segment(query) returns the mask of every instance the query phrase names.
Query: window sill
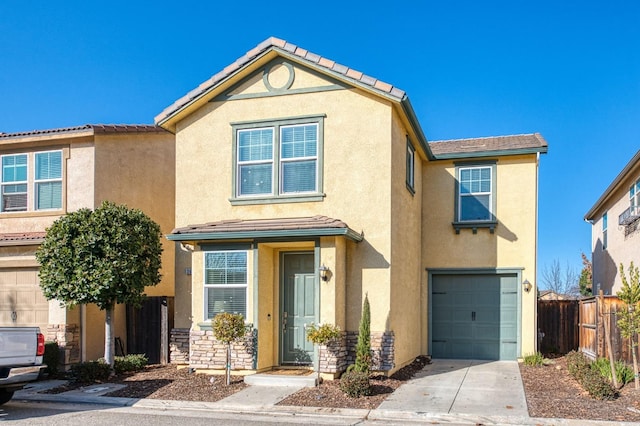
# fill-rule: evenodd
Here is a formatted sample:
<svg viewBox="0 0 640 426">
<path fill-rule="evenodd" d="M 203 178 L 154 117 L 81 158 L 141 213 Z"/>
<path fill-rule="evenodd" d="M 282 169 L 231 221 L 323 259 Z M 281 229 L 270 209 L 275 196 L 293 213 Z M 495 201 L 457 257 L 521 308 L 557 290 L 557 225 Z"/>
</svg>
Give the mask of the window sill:
<svg viewBox="0 0 640 426">
<path fill-rule="evenodd" d="M 489 228 L 490 233 L 493 234 L 498 223 L 497 221 L 467 221 L 461 222 L 457 221 L 452 223 L 457 235 L 459 234 L 461 229 L 472 229 L 473 234 L 477 234 L 477 228 Z"/>
<path fill-rule="evenodd" d="M 232 206 L 241 205 L 269 204 L 288 203 L 313 202 L 323 201 L 326 195 L 324 194 L 302 194 L 300 195 L 289 195 L 277 196 L 230 198 L 229 200 Z"/>
<path fill-rule="evenodd" d="M 6 211 L 0 212 L 0 216 L 21 217 L 35 217 L 58 216 L 65 215 L 65 211 L 62 209 L 48 209 L 46 210 L 42 210 L 10 211 Z"/>
<path fill-rule="evenodd" d="M 212 331 L 213 329 L 211 320 L 206 320 L 208 321 L 200 322 L 197 324 L 201 331 Z"/>
</svg>

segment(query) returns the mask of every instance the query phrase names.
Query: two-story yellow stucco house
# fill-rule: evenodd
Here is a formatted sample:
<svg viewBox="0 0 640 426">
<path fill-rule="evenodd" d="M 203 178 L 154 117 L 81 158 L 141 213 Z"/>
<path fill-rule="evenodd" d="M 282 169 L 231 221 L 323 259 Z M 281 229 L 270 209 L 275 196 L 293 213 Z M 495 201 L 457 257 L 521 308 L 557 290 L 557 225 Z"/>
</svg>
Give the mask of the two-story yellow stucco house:
<svg viewBox="0 0 640 426">
<path fill-rule="evenodd" d="M 594 295 L 600 290 L 609 295 L 615 295 L 622 288 L 622 279 L 618 269 L 622 263 L 628 279 L 628 269 L 631 262 L 635 262 L 635 266 L 639 266 L 640 260 L 640 151 L 638 151 L 619 173 L 583 218 L 592 225 L 592 254 Z"/>
<path fill-rule="evenodd" d="M 164 232 L 170 232 L 174 225 L 174 194 L 175 138 L 171 133 L 152 125 L 86 125 L 75 127 L 16 133 L 0 133 L 0 162 L 2 166 L 0 180 L 0 326 L 39 326 L 48 340 L 56 340 L 64 351 L 63 364 L 96 359 L 104 355 L 104 315 L 94 304 L 71 309 L 63 308 L 58 301 L 48 301 L 43 297 L 38 280 L 38 265 L 34 254 L 45 235 L 46 228 L 61 215 L 82 208 L 95 208 L 106 200 L 141 209 L 159 224 Z M 162 283 L 145 291 L 150 296 L 174 296 L 174 244 L 165 240 L 162 261 Z M 117 306 L 114 315 L 115 334 L 126 349 L 128 328 L 124 306 Z"/>
<path fill-rule="evenodd" d="M 156 124 L 176 135 L 175 227 L 167 239 L 176 242 L 175 328 L 172 332 L 172 360 L 202 370 L 224 368 L 224 355 L 212 337 L 211 320 L 219 312 L 240 312 L 253 327 L 244 344 L 236 347 L 235 367 L 252 372 L 293 365 L 313 365 L 318 355 L 305 337 L 305 327 L 311 323 L 333 323 L 346 332 L 344 340 L 321 363 L 322 370 L 338 374 L 351 361 L 365 294 L 370 301 L 374 369 L 391 373 L 423 353 L 442 358 L 514 359 L 536 351 L 535 327 L 538 164 L 548 145 L 539 134 L 434 142 L 428 143 L 405 92 L 391 85 L 279 39 L 270 37 L 156 116 Z"/>
</svg>

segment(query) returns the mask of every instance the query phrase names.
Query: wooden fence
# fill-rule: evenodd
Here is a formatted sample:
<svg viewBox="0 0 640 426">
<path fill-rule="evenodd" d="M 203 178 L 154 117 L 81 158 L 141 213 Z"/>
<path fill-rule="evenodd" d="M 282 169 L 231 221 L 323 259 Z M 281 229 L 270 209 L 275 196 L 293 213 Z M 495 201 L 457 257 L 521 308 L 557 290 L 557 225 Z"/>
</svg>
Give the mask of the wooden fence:
<svg viewBox="0 0 640 426">
<path fill-rule="evenodd" d="M 578 312 L 578 300 L 538 300 L 538 324 L 539 350 L 545 354 L 565 354 L 573 350 L 577 350 L 579 345 Z"/>
<path fill-rule="evenodd" d="M 617 313 L 623 309 L 624 305 L 616 296 L 602 296 L 584 299 L 579 302 L 579 316 L 580 320 L 579 325 L 580 330 L 579 337 L 579 344 L 580 350 L 592 359 L 599 357 L 607 357 L 608 353 L 606 340 L 605 325 L 608 326 L 611 347 L 615 360 L 622 360 L 629 364 L 632 364 L 632 359 L 630 341 L 621 337 L 617 324 L 618 317 Z"/>
</svg>

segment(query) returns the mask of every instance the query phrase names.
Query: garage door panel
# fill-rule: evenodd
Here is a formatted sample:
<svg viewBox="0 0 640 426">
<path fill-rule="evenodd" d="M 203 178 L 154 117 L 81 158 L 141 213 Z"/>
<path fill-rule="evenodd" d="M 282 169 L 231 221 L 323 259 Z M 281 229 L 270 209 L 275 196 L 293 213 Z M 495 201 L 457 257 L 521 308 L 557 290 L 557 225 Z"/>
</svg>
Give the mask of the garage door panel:
<svg viewBox="0 0 640 426">
<path fill-rule="evenodd" d="M 39 285 L 38 272 L 38 268 L 8 268 L 4 269 L 0 269 L 0 326 L 39 326 L 43 331 L 47 329 L 48 322 L 48 302 L 44 296 Z"/>
<path fill-rule="evenodd" d="M 437 358 L 488 359 L 516 359 L 518 332 L 517 326 L 518 310 L 517 280 L 515 275 L 501 275 L 483 274 L 453 275 L 434 275 L 432 281 L 431 325 L 432 337 L 432 355 Z"/>
</svg>

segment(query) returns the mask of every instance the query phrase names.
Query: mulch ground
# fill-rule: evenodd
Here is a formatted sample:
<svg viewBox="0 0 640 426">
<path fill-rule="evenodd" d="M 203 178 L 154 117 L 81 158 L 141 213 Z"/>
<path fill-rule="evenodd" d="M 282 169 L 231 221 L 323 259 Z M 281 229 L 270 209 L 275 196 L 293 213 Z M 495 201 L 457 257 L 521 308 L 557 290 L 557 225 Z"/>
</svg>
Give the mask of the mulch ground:
<svg viewBox="0 0 640 426">
<path fill-rule="evenodd" d="M 593 399 L 589 395 L 568 372 L 565 357 L 553 359 L 551 364 L 538 367 L 526 366 L 520 363 L 520 372 L 522 377 L 530 416 L 535 417 L 543 417 L 635 422 L 640 421 L 640 391 L 635 391 L 633 383 L 628 384 L 620 389 L 618 398 L 611 401 L 601 401 Z"/>
<path fill-rule="evenodd" d="M 568 373 L 564 357 L 552 359 L 552 364 L 539 367 L 533 367 L 520 364 L 520 371 L 523 381 L 529 412 L 532 417 L 541 417 L 640 422 L 640 391 L 635 390 L 632 383 L 626 385 L 619 392 L 619 397 L 612 401 L 599 401 L 590 397 Z M 224 382 L 225 378 L 221 375 L 212 376 L 189 373 L 188 369 L 178 369 L 170 365 L 165 366 L 154 365 L 146 367 L 142 372 L 112 377 L 109 382 L 127 384 L 125 388 L 111 393 L 107 396 L 123 397 L 216 402 L 246 387 L 240 376 L 232 376 L 232 384 L 227 387 Z M 305 388 L 283 400 L 279 405 L 290 406 L 307 406 L 333 408 L 355 408 L 374 409 L 404 382 L 412 378 L 416 372 L 422 369 L 427 362 L 426 358 L 420 357 L 390 377 L 376 376 L 371 378 L 373 395 L 357 398 L 350 398 L 339 389 L 339 381 L 326 381 L 316 388 Z M 57 393 L 75 389 L 85 385 L 71 384 L 54 389 L 50 392 Z"/>
</svg>

